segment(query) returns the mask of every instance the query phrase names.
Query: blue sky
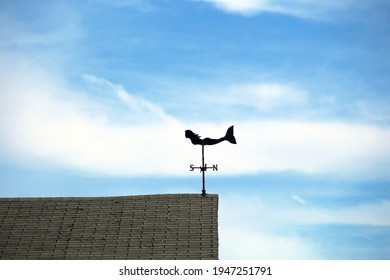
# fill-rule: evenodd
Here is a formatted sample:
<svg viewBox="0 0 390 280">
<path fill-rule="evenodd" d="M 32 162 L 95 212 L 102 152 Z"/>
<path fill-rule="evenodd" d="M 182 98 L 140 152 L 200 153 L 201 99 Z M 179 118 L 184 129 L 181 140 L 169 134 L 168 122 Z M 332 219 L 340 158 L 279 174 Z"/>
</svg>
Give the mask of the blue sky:
<svg viewBox="0 0 390 280">
<path fill-rule="evenodd" d="M 201 193 L 201 175 L 189 170 L 189 163 L 200 164 L 201 149 L 184 138 L 184 130 L 190 129 L 204 137 L 219 138 L 233 124 L 238 145 L 225 143 L 206 148 L 206 163 L 219 165 L 219 172 L 208 171 L 206 179 L 207 192 L 220 194 L 219 225 L 220 259 L 390 259 L 390 78 L 390 2 L 386 0 L 353 1 L 349 0 L 314 1 L 304 0 L 203 0 L 164 0 L 14 1 L 0 2 L 0 197 L 71 196 L 104 196 L 167 193 Z"/>
</svg>

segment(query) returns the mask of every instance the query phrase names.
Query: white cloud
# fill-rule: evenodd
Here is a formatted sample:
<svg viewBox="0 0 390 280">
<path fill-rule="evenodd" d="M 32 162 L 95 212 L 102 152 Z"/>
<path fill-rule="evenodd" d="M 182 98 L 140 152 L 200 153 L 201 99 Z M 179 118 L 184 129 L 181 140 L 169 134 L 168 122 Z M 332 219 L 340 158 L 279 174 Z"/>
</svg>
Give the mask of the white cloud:
<svg viewBox="0 0 390 280">
<path fill-rule="evenodd" d="M 368 6 L 380 3 L 385 3 L 387 2 L 382 0 L 366 1 L 340 0 L 317 1 L 315 0 L 239 0 L 206 0 L 203 2 L 207 2 L 226 12 L 237 13 L 244 15 L 255 15 L 264 12 L 279 13 L 297 17 L 313 19 L 322 19 L 330 17 L 335 13 L 339 11 L 350 11 L 353 9 L 363 9 Z"/>
<path fill-rule="evenodd" d="M 206 0 L 203 2 L 209 2 L 222 9 L 231 12 L 235 12 L 245 14 L 250 14 L 259 12 L 263 10 L 266 6 L 267 0 L 244 0 L 240 1 L 230 0 Z"/>
<path fill-rule="evenodd" d="M 184 129 L 190 129 L 204 137 L 218 138 L 224 135 L 228 126 L 234 124 L 238 145 L 232 145 L 225 143 L 211 147 L 206 147 L 206 162 L 219 164 L 221 175 L 234 175 L 260 172 L 293 170 L 310 173 L 329 173 L 341 176 L 388 176 L 389 172 L 390 145 L 388 141 L 390 134 L 390 128 L 336 122 L 258 121 L 241 121 L 234 123 L 183 123 L 167 113 L 157 104 L 128 92 L 121 86 L 102 79 L 90 76 L 84 77 L 108 96 L 101 100 L 84 92 L 77 92 L 59 78 L 22 63 L 15 63 L 13 69 L 6 69 L 7 58 L 2 65 L 0 118 L 1 141 L 3 153 L 7 153 L 10 157 L 47 163 L 83 171 L 116 175 L 186 175 L 189 164 L 199 162 L 200 148 L 192 145 L 184 136 Z M 301 99 L 300 92 L 284 91 L 271 86 L 269 91 L 262 89 L 259 94 L 268 109 L 280 106 L 291 99 Z M 111 118 L 118 108 L 116 101 L 126 108 L 121 111 L 124 121 L 118 122 Z"/>
<path fill-rule="evenodd" d="M 264 171 L 273 171 L 292 170 L 309 173 L 326 173 L 356 177 L 385 176 L 390 173 L 387 167 L 390 153 L 390 148 L 387 140 L 390 136 L 390 130 L 387 128 L 331 122 L 326 123 L 314 122 L 276 121 L 256 121 L 254 122 L 245 122 L 237 124 L 236 130 L 238 145 L 222 151 L 218 151 L 218 146 L 212 149 L 207 153 L 223 163 L 223 168 L 228 174 L 253 173 Z"/>
</svg>

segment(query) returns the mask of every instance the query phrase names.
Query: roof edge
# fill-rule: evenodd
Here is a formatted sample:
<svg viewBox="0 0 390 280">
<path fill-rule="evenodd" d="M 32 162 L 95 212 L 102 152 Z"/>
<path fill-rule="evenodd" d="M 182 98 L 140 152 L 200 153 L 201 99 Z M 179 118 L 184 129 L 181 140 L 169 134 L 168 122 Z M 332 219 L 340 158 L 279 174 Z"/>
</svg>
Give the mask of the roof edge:
<svg viewBox="0 0 390 280">
<path fill-rule="evenodd" d="M 152 194 L 138 195 L 116 196 L 85 196 L 71 197 L 73 196 L 65 197 L 0 197 L 0 200 L 8 200 L 41 199 L 113 199 L 134 198 L 156 198 L 160 197 L 165 198 L 173 197 L 175 198 L 179 197 L 188 198 L 217 198 L 220 196 L 217 194 L 207 194 L 204 196 L 200 194 L 184 193 L 180 193 L 176 194 Z"/>
</svg>

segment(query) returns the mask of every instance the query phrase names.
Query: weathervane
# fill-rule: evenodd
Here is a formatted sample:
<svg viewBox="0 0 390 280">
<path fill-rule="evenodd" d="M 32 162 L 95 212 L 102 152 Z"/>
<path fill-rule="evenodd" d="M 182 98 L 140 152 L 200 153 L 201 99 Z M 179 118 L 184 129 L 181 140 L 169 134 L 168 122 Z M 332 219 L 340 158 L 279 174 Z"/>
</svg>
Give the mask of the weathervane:
<svg viewBox="0 0 390 280">
<path fill-rule="evenodd" d="M 215 171 L 218 171 L 218 165 L 214 163 L 212 167 L 208 167 L 207 168 L 207 164 L 205 164 L 204 159 L 204 146 L 207 145 L 214 145 L 226 140 L 227 141 L 233 144 L 237 144 L 236 140 L 234 136 L 234 132 L 233 130 L 234 126 L 232 126 L 228 128 L 228 129 L 225 136 L 221 138 L 217 139 L 213 139 L 209 138 L 200 139 L 200 136 L 196 134 L 190 130 L 186 130 L 185 133 L 185 137 L 190 139 L 193 145 L 202 145 L 202 165 L 198 167 L 195 167 L 193 163 L 190 166 L 190 171 L 194 171 L 195 169 L 199 169 L 202 174 L 202 196 L 206 196 L 205 183 L 205 172 L 208 169 L 212 168 L 214 172 Z"/>
</svg>

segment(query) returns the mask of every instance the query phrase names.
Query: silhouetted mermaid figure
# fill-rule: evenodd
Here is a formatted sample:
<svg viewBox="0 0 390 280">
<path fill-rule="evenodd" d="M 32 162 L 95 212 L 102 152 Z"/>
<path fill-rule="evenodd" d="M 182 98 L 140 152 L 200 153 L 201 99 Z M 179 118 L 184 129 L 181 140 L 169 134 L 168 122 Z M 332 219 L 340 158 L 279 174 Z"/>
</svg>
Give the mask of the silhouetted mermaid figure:
<svg viewBox="0 0 390 280">
<path fill-rule="evenodd" d="M 206 138 L 202 140 L 199 135 L 198 135 L 194 133 L 190 130 L 186 130 L 185 133 L 185 137 L 190 139 L 193 145 L 214 145 L 226 140 L 227 141 L 233 144 L 237 144 L 236 140 L 234 136 L 234 132 L 233 130 L 234 126 L 232 126 L 228 128 L 228 129 L 225 136 L 221 138 L 217 139 Z"/>
</svg>

